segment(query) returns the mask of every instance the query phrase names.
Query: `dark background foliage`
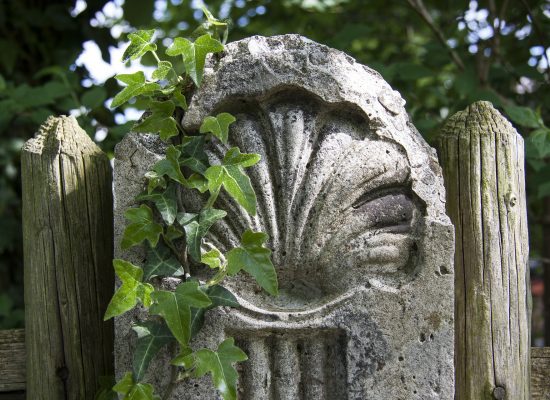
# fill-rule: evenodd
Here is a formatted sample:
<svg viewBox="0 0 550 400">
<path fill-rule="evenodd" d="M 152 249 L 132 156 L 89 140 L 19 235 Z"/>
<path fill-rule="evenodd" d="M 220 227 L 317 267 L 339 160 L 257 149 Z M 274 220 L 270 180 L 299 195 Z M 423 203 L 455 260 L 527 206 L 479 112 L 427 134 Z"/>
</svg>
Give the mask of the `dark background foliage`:
<svg viewBox="0 0 550 400">
<path fill-rule="evenodd" d="M 535 312 L 533 328 L 535 343 L 542 344 L 542 287 L 543 267 L 550 269 L 550 166 L 550 132 L 543 122 L 548 120 L 550 95 L 547 51 L 550 28 L 550 2 L 546 0 L 481 0 L 477 1 L 425 0 L 212 0 L 206 2 L 213 14 L 232 21 L 231 41 L 254 34 L 266 35 L 300 33 L 314 40 L 342 50 L 382 73 L 386 80 L 406 98 L 408 111 L 417 127 L 432 145 L 438 129 L 447 117 L 476 100 L 489 100 L 510 118 L 526 140 L 531 258 Z M 126 119 L 140 104 L 132 104 L 114 112 L 106 106 L 119 88 L 113 78 L 96 85 L 91 72 L 77 60 L 85 43 L 95 42 L 105 61 L 113 64 L 120 61 L 110 59 L 111 50 L 124 40 L 127 33 L 139 28 L 156 28 L 161 52 L 170 44 L 169 37 L 188 36 L 203 17 L 199 1 L 173 0 L 80 0 L 76 1 L 62 0 L 0 0 L 0 328 L 21 327 L 24 322 L 22 308 L 22 258 L 19 155 L 23 142 L 31 137 L 48 115 L 73 113 L 78 116 L 79 122 L 107 153 L 111 154 L 114 147 L 131 125 Z M 547 273 L 547 292 L 550 292 L 550 273 Z M 154 62 L 146 57 L 143 63 Z M 546 343 L 550 343 L 549 328 Z"/>
</svg>

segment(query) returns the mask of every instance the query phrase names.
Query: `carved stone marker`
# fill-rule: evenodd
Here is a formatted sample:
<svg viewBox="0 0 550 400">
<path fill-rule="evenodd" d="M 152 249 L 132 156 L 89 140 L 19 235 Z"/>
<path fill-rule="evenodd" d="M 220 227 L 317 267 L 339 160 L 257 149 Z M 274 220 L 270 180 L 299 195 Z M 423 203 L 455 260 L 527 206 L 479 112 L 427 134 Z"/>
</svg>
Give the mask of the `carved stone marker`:
<svg viewBox="0 0 550 400">
<path fill-rule="evenodd" d="M 262 161 L 249 171 L 258 199 L 258 216 L 250 217 L 225 196 L 219 197 L 219 206 L 229 211 L 227 217 L 213 228 L 208 240 L 224 251 L 236 245 L 245 228 L 267 231 L 280 284 L 280 297 L 274 298 L 264 294 L 243 274 L 229 280 L 226 285 L 236 294 L 242 307 L 208 312 L 206 324 L 193 346 L 214 348 L 227 336 L 233 336 L 250 358 L 240 365 L 239 394 L 241 399 L 307 400 L 412 399 L 452 399 L 454 395 L 453 349 L 453 230 L 445 211 L 445 194 L 436 155 L 411 124 L 404 108 L 404 100 L 374 71 L 357 63 L 345 54 L 296 35 L 254 37 L 229 44 L 221 58 L 209 58 L 202 87 L 191 97 L 189 110 L 181 123 L 188 132 L 197 132 L 203 118 L 226 110 L 238 117 L 230 132 L 230 144 L 262 155 Z M 124 227 L 123 213 L 143 187 L 141 177 L 160 156 L 162 145 L 151 136 L 130 134 L 118 147 L 115 166 L 116 248 Z M 130 368 L 129 354 L 133 342 L 129 316 L 117 319 L 117 368 L 120 374 Z M 173 399 L 215 399 L 219 397 L 209 383 L 192 382 L 177 389 Z M 159 363 L 151 366 L 150 381 L 167 384 L 170 372 Z M 197 199 L 182 191 L 180 207 L 190 210 L 196 209 Z M 140 263 L 142 254 L 135 250 L 123 256 Z M 209 156 L 216 161 L 222 149 L 213 147 Z"/>
</svg>

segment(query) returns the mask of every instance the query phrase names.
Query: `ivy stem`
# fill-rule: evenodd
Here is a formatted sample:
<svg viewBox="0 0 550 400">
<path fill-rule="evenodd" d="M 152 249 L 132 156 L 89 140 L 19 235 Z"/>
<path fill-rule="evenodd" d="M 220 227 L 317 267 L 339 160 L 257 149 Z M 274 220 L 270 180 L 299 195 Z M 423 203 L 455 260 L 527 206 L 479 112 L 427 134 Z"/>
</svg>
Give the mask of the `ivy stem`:
<svg viewBox="0 0 550 400">
<path fill-rule="evenodd" d="M 211 193 L 206 203 L 204 208 L 212 208 L 215 202 L 216 201 L 220 191 L 219 188 L 218 189 Z"/>
<path fill-rule="evenodd" d="M 178 382 L 178 370 L 177 366 L 171 365 L 170 381 L 164 392 L 163 397 L 162 395 L 162 400 L 168 400 L 171 396 L 174 390 L 176 385 Z M 173 358 L 176 356 L 177 348 L 177 344 L 173 342 L 170 348 L 171 358 Z"/>
<path fill-rule="evenodd" d="M 176 257 L 178 261 L 183 267 L 186 274 L 190 272 L 189 269 L 188 261 L 187 256 L 187 247 L 186 245 L 183 252 L 183 256 L 182 257 L 180 252 L 179 252 L 171 241 L 167 239 L 165 235 L 163 234 L 162 236 L 165 244 L 169 247 L 172 252 Z"/>
<path fill-rule="evenodd" d="M 158 65 L 161 61 L 156 52 L 157 51 L 151 51 L 152 54 L 157 62 Z"/>
<path fill-rule="evenodd" d="M 210 287 L 219 284 L 227 275 L 226 265 L 224 264 L 216 274 L 213 278 L 206 283 L 206 286 Z"/>
</svg>

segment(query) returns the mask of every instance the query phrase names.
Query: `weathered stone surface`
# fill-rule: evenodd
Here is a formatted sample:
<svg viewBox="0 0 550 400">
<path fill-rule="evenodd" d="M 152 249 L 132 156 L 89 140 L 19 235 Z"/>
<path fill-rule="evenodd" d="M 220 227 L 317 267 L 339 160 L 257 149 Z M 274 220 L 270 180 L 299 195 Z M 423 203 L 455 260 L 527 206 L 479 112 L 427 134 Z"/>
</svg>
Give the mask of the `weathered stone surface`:
<svg viewBox="0 0 550 400">
<path fill-rule="evenodd" d="M 355 62 L 350 56 L 293 34 L 271 38 L 255 37 L 229 44 L 221 57 L 209 59 L 202 87 L 194 94 L 182 125 L 190 132 L 197 131 L 203 117 L 227 110 L 238 117 L 230 132 L 230 145 L 262 154 L 262 161 L 249 172 L 258 197 L 258 216 L 250 217 L 226 197 L 220 196 L 218 207 L 230 211 L 224 222 L 216 224 L 208 240 L 223 250 L 233 247 L 246 227 L 268 232 L 282 292 L 278 299 L 262 294 L 244 274 L 231 279 L 226 285 L 238 296 L 242 309 L 208 312 L 205 328 L 193 345 L 213 348 L 228 335 L 233 336 L 250 357 L 240 368 L 239 392 L 242 399 L 452 399 L 454 395 L 453 358 L 453 230 L 445 211 L 445 194 L 435 153 L 412 126 L 404 109 L 404 100 L 374 71 Z M 159 157 L 161 146 L 151 137 L 130 134 L 118 147 L 115 165 L 115 229 L 117 249 L 124 223 L 122 213 L 143 186 L 142 176 Z M 133 341 L 129 323 L 137 316 L 118 318 L 116 355 L 119 374 L 130 367 L 129 354 Z M 218 399 L 206 377 L 204 383 L 179 387 L 173 399 Z M 151 367 L 150 381 L 167 383 L 169 372 L 160 361 Z M 200 199 L 182 192 L 180 207 L 193 211 Z M 138 250 L 123 255 L 138 263 L 144 257 Z M 222 147 L 211 148 L 212 161 L 219 159 Z M 197 269 L 199 275 L 209 272 Z"/>
</svg>

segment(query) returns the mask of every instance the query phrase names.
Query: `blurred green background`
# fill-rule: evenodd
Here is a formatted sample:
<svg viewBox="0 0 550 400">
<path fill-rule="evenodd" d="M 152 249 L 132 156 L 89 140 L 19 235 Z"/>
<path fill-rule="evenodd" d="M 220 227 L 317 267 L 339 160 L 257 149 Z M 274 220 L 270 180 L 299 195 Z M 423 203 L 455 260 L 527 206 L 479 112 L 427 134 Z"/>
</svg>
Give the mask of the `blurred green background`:
<svg viewBox="0 0 550 400">
<path fill-rule="evenodd" d="M 489 100 L 509 117 L 526 140 L 527 173 L 532 277 L 534 299 L 533 344 L 544 344 L 544 268 L 550 271 L 550 131 L 543 123 L 549 120 L 550 80 L 549 62 L 550 0 L 482 0 L 476 1 L 416 0 L 211 0 L 205 3 L 215 16 L 232 20 L 231 41 L 255 34 L 266 35 L 299 33 L 319 42 L 342 50 L 375 69 L 407 100 L 407 109 L 414 123 L 431 144 L 446 118 L 476 100 Z M 203 19 L 202 1 L 170 0 L 50 0 L 0 0 L 0 329 L 24 326 L 22 294 L 23 263 L 21 229 L 20 148 L 49 114 L 72 114 L 106 152 L 112 154 L 113 148 L 141 113 L 140 105 L 135 103 L 113 111 L 107 107 L 119 87 L 112 75 L 124 71 L 134 72 L 138 65 L 123 65 L 120 61 L 127 33 L 139 28 L 156 28 L 161 54 L 175 36 L 188 36 Z M 550 345 L 550 273 L 546 272 L 547 314 L 546 344 Z M 145 57 L 143 62 L 153 65 L 154 61 Z"/>
</svg>

